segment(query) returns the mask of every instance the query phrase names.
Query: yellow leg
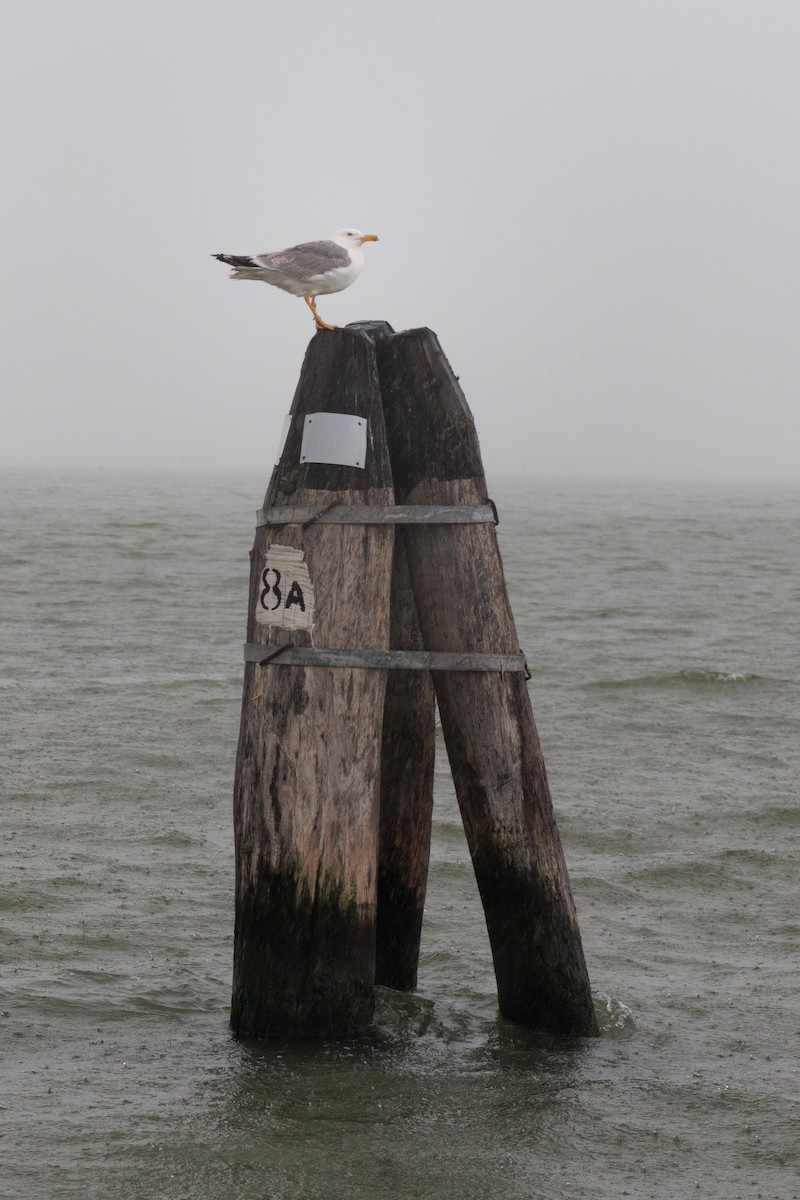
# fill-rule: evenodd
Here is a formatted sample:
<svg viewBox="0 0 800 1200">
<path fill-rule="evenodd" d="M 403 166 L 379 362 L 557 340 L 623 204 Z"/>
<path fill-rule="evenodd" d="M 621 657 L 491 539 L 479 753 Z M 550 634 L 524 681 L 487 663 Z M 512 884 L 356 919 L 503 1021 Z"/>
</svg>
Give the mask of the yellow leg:
<svg viewBox="0 0 800 1200">
<path fill-rule="evenodd" d="M 315 299 L 309 293 L 305 293 L 303 298 L 311 310 L 318 330 L 325 329 L 333 331 L 336 327 L 325 322 L 318 314 L 316 307 Z"/>
</svg>

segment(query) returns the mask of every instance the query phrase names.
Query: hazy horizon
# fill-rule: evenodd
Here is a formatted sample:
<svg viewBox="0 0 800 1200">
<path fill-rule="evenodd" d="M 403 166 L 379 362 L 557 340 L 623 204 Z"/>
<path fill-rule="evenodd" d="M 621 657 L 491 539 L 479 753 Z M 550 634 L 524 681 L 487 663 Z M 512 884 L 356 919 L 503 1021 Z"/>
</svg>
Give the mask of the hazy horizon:
<svg viewBox="0 0 800 1200">
<path fill-rule="evenodd" d="M 7 468 L 268 472 L 314 326 L 302 301 L 258 283 L 232 284 L 211 253 L 271 251 L 351 225 L 377 233 L 362 276 L 349 291 L 319 299 L 327 321 L 388 320 L 396 330 L 423 325 L 436 331 L 475 416 L 488 477 L 569 480 L 796 482 L 800 477 L 800 301 L 799 6 L 787 0 L 708 0 L 498 3 L 485 10 L 412 0 L 397 14 L 359 0 L 280 11 L 252 0 L 235 0 L 223 10 L 205 0 L 148 8 L 128 0 L 25 3 L 9 0 L 0 52 L 6 241 L 2 288 L 5 413 L 0 461 Z"/>
</svg>

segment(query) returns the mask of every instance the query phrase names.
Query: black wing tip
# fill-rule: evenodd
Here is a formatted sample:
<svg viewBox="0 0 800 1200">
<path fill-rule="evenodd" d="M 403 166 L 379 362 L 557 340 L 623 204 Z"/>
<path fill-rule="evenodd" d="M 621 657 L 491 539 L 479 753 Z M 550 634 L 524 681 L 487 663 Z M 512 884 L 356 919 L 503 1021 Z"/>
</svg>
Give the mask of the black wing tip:
<svg viewBox="0 0 800 1200">
<path fill-rule="evenodd" d="M 248 269 L 257 268 L 258 264 L 249 256 L 223 254 L 212 254 L 212 257 L 235 268 L 243 268 Z"/>
</svg>

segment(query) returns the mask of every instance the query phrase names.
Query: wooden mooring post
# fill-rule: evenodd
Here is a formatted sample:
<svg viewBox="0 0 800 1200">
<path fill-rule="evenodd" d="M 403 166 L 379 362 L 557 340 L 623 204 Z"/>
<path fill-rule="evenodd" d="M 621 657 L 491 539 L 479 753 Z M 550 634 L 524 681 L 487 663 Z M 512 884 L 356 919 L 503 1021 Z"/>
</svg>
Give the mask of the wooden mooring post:
<svg viewBox="0 0 800 1200">
<path fill-rule="evenodd" d="M 416 984 L 431 832 L 434 743 L 434 690 L 488 928 L 502 1016 L 535 1029 L 577 1037 L 598 1033 L 575 911 L 525 680 L 527 669 L 514 630 L 472 416 L 450 366 L 429 329 L 398 334 L 377 321 L 316 334 L 309 347 L 292 409 L 289 433 L 260 514 L 252 557 L 243 703 L 235 782 L 236 910 L 232 1028 L 245 1037 L 339 1036 L 364 1027 L 372 1018 L 374 983 L 408 990 Z"/>
<path fill-rule="evenodd" d="M 371 1021 L 374 999 L 376 889 L 384 671 L 292 666 L 261 666 L 258 655 L 246 664 L 235 786 L 236 901 L 232 1026 L 242 1036 L 335 1035 L 363 1027 Z M 334 524 L 313 520 L 313 514 L 334 505 L 391 505 L 393 496 L 373 340 L 363 333 L 340 331 L 314 337 L 309 347 L 292 407 L 289 433 L 266 496 L 252 554 L 247 645 L 261 648 L 264 657 L 285 647 L 384 649 L 389 641 L 393 529 L 386 525 Z M 284 523 L 274 510 L 300 504 L 312 510 L 300 522 Z M 320 461 L 338 439 L 340 463 Z"/>
</svg>

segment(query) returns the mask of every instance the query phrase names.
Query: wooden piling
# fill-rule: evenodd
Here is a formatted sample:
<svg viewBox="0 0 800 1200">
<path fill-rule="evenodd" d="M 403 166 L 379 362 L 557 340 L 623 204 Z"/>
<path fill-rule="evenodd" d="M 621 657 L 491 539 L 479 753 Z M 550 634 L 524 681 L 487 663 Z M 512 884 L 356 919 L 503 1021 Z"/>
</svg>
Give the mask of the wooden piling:
<svg viewBox="0 0 800 1200">
<path fill-rule="evenodd" d="M 391 671 L 387 683 L 383 723 L 376 957 L 376 983 L 398 990 L 412 990 L 416 985 L 431 838 L 435 749 L 435 698 L 431 674 L 427 670 Z M 391 609 L 391 645 L 392 649 L 424 650 L 410 579 L 405 548 L 407 529 L 396 530 Z"/>
<path fill-rule="evenodd" d="M 369 651 L 414 650 L 457 657 L 432 673 L 456 789 L 485 912 L 503 1016 L 540 1030 L 579 1037 L 598 1033 L 573 901 L 506 592 L 494 528 L 486 522 L 487 495 L 477 438 L 467 403 L 433 333 L 424 329 L 396 335 L 381 322 L 318 334 L 309 347 L 295 398 L 287 443 L 267 493 L 252 555 L 245 680 L 235 788 L 236 900 L 232 1026 L 240 1036 L 338 1036 L 364 1027 L 372 1017 L 374 981 L 406 989 L 415 985 L 430 839 L 434 733 L 431 677 L 426 670 L 394 669 L 397 658 L 369 659 Z M 301 449 L 304 427 L 328 428 L 327 413 L 368 426 L 367 454 L 328 463 Z M 416 515 L 424 523 L 394 530 L 400 504 L 433 506 Z M 302 666 L 303 648 L 349 652 L 349 667 L 327 653 Z M 474 524 L 445 524 L 443 506 L 453 506 Z"/>
<path fill-rule="evenodd" d="M 593 1036 L 598 1030 L 572 895 L 525 679 L 520 673 L 436 672 L 434 680 L 446 745 L 486 919 L 497 980 L 500 1011 L 508 1019 L 539 1030 L 574 1036 Z M 470 505 L 486 503 L 487 493 L 477 436 L 465 397 L 433 333 L 423 328 L 381 339 L 378 348 L 381 386 L 397 503 Z M 515 652 L 519 649 L 494 528 L 485 525 L 409 527 L 405 538 L 411 579 L 426 651 Z"/>
<path fill-rule="evenodd" d="M 237 1034 L 248 1037 L 341 1035 L 367 1026 L 373 1014 L 380 774 L 385 671 L 286 666 L 272 668 L 246 664 L 234 794 L 236 909 L 231 1025 Z M 271 649 L 288 645 L 370 649 L 389 648 L 393 529 L 387 526 L 313 524 L 258 527 L 252 554 L 247 639 Z M 333 503 L 374 505 L 394 503 L 383 423 L 374 342 L 360 329 L 318 333 L 309 345 L 294 401 L 286 445 L 267 492 L 264 508 L 308 503 L 322 510 Z M 345 414 L 365 419 L 368 431 L 366 462 L 361 466 L 300 461 L 305 416 L 319 412 Z M 283 609 L 287 621 L 291 597 L 294 620 L 311 600 L 309 582 L 313 591 L 313 629 L 264 624 Z"/>
</svg>

